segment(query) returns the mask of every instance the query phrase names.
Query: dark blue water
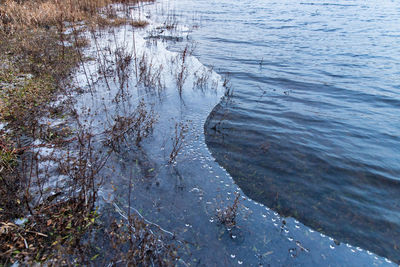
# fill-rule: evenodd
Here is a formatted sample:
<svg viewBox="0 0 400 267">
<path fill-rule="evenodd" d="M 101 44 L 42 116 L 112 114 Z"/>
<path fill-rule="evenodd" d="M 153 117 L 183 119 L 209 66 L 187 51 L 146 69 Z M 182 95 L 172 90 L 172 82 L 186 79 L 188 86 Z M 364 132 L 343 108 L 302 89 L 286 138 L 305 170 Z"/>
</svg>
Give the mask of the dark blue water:
<svg viewBox="0 0 400 267">
<path fill-rule="evenodd" d="M 191 35 L 198 44 L 196 54 L 203 63 L 215 66 L 218 72 L 228 74 L 235 94 L 229 101 L 222 102 L 214 109 L 205 127 L 207 144 L 219 163 L 226 168 L 246 194 L 285 215 L 295 217 L 305 224 L 336 238 L 367 249 L 400 262 L 400 1 L 290 0 L 271 1 L 261 0 L 230 1 L 182 0 L 175 3 L 177 12 L 187 17 L 201 18 L 201 26 Z"/>
</svg>

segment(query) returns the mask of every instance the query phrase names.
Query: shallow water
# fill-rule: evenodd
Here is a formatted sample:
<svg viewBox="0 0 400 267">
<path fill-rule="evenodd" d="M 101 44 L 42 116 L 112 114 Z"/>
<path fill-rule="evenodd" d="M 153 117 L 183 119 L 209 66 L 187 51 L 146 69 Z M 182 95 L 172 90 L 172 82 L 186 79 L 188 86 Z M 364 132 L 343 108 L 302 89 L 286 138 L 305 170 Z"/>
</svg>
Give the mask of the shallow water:
<svg viewBox="0 0 400 267">
<path fill-rule="evenodd" d="M 158 119 L 151 134 L 137 148 L 129 135 L 119 152 L 114 153 L 103 170 L 105 184 L 100 192 L 101 198 L 117 207 L 119 213 L 138 213 L 153 225 L 157 225 L 162 233 L 174 239 L 179 247 L 179 254 L 189 266 L 269 266 L 299 266 L 310 265 L 352 266 L 393 265 L 390 261 L 362 248 L 339 242 L 306 226 L 293 218 L 284 218 L 263 204 L 246 197 L 227 171 L 216 162 L 207 147 L 204 132 L 204 126 L 211 111 L 221 100 L 224 91 L 222 78 L 202 65 L 197 58 L 190 56 L 185 60 L 187 75 L 181 95 L 177 91 L 176 72 L 181 66 L 179 55 L 166 49 L 166 43 L 171 49 L 180 50 L 182 45 L 164 41 L 191 39 L 186 36 L 190 28 L 181 27 L 170 32 L 163 25 L 166 19 L 171 19 L 167 12 L 174 9 L 172 1 L 160 1 L 156 4 L 143 7 L 141 14 L 154 22 L 146 29 L 133 31 L 129 26 L 97 33 L 97 41 L 92 37 L 92 47 L 87 49 L 86 55 L 95 58 L 100 54 L 104 66 L 99 69 L 99 64 L 95 62 L 89 63 L 78 73 L 77 82 L 85 86 L 85 72 L 98 77 L 81 95 L 77 95 L 75 105 L 82 124 L 92 129 L 101 147 L 104 130 L 111 126 L 116 116 L 126 116 L 133 113 L 140 99 L 145 102 L 148 110 L 153 109 Z M 160 91 L 144 87 L 137 79 L 134 60 L 129 64 L 126 82 L 121 88 L 118 77 L 114 76 L 106 80 L 99 74 L 103 70 L 115 68 L 113 56 L 116 49 L 121 49 L 137 56 L 138 61 L 145 52 L 155 71 L 159 70 L 163 87 Z M 218 222 L 216 215 L 219 210 L 232 204 L 236 192 L 241 194 L 237 218 L 237 227 L 229 230 Z M 170 153 L 175 134 L 174 128 L 176 123 L 187 124 L 183 147 L 175 161 L 168 163 Z M 185 16 L 176 17 L 190 26 L 195 16 L 192 8 Z M 194 86 L 200 74 L 208 77 L 203 87 Z M 225 107 L 223 99 L 221 107 Z M 202 28 L 195 31 L 203 32 Z"/>
<path fill-rule="evenodd" d="M 293 216 L 305 224 L 341 240 L 373 251 L 399 262 L 400 248 L 400 75 L 400 4 L 395 1 L 338 1 L 324 0 L 302 1 L 287 0 L 279 1 L 195 1 L 174 1 L 177 12 L 187 18 L 196 17 L 201 19 L 201 27 L 192 33 L 192 37 L 198 44 L 196 55 L 206 64 L 215 66 L 220 73 L 229 73 L 235 93 L 230 103 L 223 102 L 213 112 L 206 127 L 206 142 L 219 163 L 224 166 L 247 195 L 284 215 Z"/>
</svg>

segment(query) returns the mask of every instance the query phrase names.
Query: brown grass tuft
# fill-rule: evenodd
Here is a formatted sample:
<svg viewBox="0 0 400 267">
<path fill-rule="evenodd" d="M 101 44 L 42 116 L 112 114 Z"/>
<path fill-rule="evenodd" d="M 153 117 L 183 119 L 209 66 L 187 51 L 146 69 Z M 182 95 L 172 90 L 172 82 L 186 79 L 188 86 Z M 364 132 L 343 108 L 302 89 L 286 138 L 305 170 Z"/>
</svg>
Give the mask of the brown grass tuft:
<svg viewBox="0 0 400 267">
<path fill-rule="evenodd" d="M 130 22 L 130 25 L 134 27 L 139 27 L 137 28 L 146 27 L 149 23 L 149 22 L 144 20 L 134 20 Z"/>
</svg>

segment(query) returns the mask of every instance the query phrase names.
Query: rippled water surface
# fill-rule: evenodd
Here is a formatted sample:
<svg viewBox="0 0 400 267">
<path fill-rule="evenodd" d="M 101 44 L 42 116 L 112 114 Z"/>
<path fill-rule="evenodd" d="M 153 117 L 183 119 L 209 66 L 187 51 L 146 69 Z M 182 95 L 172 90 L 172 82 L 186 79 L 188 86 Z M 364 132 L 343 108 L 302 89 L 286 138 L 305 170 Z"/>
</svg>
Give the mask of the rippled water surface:
<svg viewBox="0 0 400 267">
<path fill-rule="evenodd" d="M 201 19 L 201 25 L 191 36 L 198 44 L 196 55 L 206 64 L 215 66 L 220 73 L 229 73 L 230 81 L 235 93 L 230 101 L 221 103 L 215 108 L 206 124 L 206 142 L 219 163 L 225 167 L 246 194 L 285 215 L 293 216 L 308 225 L 341 240 L 370 250 L 399 262 L 400 258 L 400 43 L 400 3 L 396 1 L 348 1 L 319 0 L 307 1 L 287 0 L 275 1 L 257 0 L 233 1 L 229 0 L 209 1 L 182 0 L 169 2 L 182 17 Z"/>
</svg>

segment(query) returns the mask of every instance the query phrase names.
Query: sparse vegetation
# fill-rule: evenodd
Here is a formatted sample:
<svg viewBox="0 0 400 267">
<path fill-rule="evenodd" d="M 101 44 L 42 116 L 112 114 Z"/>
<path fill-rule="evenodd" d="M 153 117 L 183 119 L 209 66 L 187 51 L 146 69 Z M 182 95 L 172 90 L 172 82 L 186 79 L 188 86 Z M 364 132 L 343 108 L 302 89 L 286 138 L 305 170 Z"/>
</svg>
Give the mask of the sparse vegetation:
<svg viewBox="0 0 400 267">
<path fill-rule="evenodd" d="M 182 52 L 178 54 L 176 61 L 177 65 L 175 76 L 177 88 L 178 88 L 179 95 L 182 97 L 182 94 L 183 86 L 188 76 L 187 62 L 187 58 L 193 54 L 194 48 L 193 46 L 186 45 Z"/>
<path fill-rule="evenodd" d="M 131 214 L 128 219 L 129 223 L 113 221 L 111 225 L 109 235 L 112 249 L 116 250 L 114 262 L 122 263 L 128 266 L 175 266 L 176 262 L 179 258 L 176 253 L 176 249 L 174 245 L 166 243 L 156 235 L 152 231 L 147 223 L 137 216 Z"/>
<path fill-rule="evenodd" d="M 70 147 L 64 155 L 51 154 L 43 158 L 39 153 L 32 149 L 30 153 L 26 152 L 19 157 L 19 168 L 13 170 L 2 176 L 1 188 L 17 189 L 6 192 L 2 191 L 2 213 L 0 213 L 0 236 L 2 240 L 0 248 L 0 262 L 6 265 L 17 261 L 21 263 L 30 264 L 34 262 L 44 262 L 48 260 L 61 263 L 67 260 L 66 254 L 73 258 L 79 256 L 74 251 L 82 245 L 83 238 L 91 229 L 97 216 L 95 207 L 97 192 L 97 187 L 101 182 L 97 175 L 107 160 L 108 154 L 102 155 L 94 155 L 90 134 L 81 132 L 77 137 L 77 142 L 70 142 Z M 60 188 L 50 187 L 49 181 L 52 175 L 57 175 L 57 173 L 63 174 L 67 182 Z M 59 171 L 55 172 L 46 167 L 55 166 L 57 162 Z M 15 223 L 15 218 L 25 218 L 19 223 Z M 13 199 L 11 203 L 3 202 L 6 198 Z M 44 167 L 43 162 L 48 162 Z"/>
<path fill-rule="evenodd" d="M 185 135 L 188 129 L 187 125 L 186 125 L 183 123 L 175 123 L 174 135 L 171 141 L 172 141 L 172 148 L 169 157 L 169 161 L 167 162 L 171 163 L 175 162 L 176 158 L 183 147 Z"/>
<path fill-rule="evenodd" d="M 126 140 L 128 135 L 136 146 L 151 133 L 156 117 L 141 101 L 134 112 L 126 116 L 115 116 L 113 125 L 102 133 L 112 149 L 99 149 L 95 134 L 79 122 L 78 113 L 67 105 L 53 108 L 50 104 L 58 94 L 70 95 L 68 90 L 75 90 L 68 77 L 78 64 L 85 64 L 82 50 L 90 41 L 80 33 L 86 29 L 93 30 L 97 27 L 128 25 L 135 27 L 146 27 L 147 21 L 118 17 L 110 4 L 117 2 L 136 4 L 140 1 L 88 0 L 67 0 L 63 1 L 51 0 L 23 1 L 5 0 L 0 6 L 0 122 L 4 123 L 0 133 L 0 265 L 7 266 L 17 262 L 23 265 L 41 264 L 62 265 L 86 264 L 96 261 L 97 256 L 90 241 L 97 228 L 106 227 L 98 221 L 99 216 L 97 205 L 98 191 L 103 182 L 102 170 L 111 154 L 118 149 L 118 144 Z M 177 257 L 172 247 L 159 241 L 159 237 L 151 231 L 141 219 L 130 216 L 128 221 L 114 224 L 109 232 L 114 250 L 112 255 L 107 255 L 109 260 L 116 256 L 127 264 L 154 264 L 172 266 Z M 121 90 L 127 86 L 128 68 L 133 56 L 121 48 L 115 52 L 115 72 Z M 75 130 L 42 122 L 42 117 L 64 117 L 68 112 L 74 120 Z M 159 72 L 147 69 L 141 75 L 144 85 L 162 88 Z M 89 85 L 92 77 L 87 77 Z"/>
<path fill-rule="evenodd" d="M 235 193 L 235 198 L 233 204 L 219 210 L 216 215 L 220 223 L 222 224 L 229 229 L 231 229 L 237 226 L 236 218 L 237 218 L 239 202 L 240 198 L 240 193 Z"/>
<path fill-rule="evenodd" d="M 213 71 L 213 68 L 207 69 L 204 68 L 194 72 L 194 77 L 195 79 L 193 83 L 193 88 L 202 90 L 203 91 L 208 90 L 209 80 Z"/>
<path fill-rule="evenodd" d="M 134 113 L 128 116 L 118 116 L 114 118 L 114 123 L 111 128 L 106 130 L 106 135 L 110 138 L 105 142 L 115 151 L 120 151 L 120 147 L 122 142 L 129 143 L 128 139 L 132 139 L 135 145 L 139 146 L 141 141 L 145 138 L 151 133 L 153 129 L 154 123 L 156 123 L 156 117 L 153 111 L 147 111 L 145 104 L 142 100 L 136 109 Z"/>
<path fill-rule="evenodd" d="M 143 85 L 146 89 L 149 89 L 156 90 L 157 94 L 160 96 L 164 88 L 164 86 L 161 80 L 161 72 L 163 68 L 163 66 L 161 65 L 157 66 L 153 63 L 153 59 L 148 57 L 147 53 L 143 53 L 138 64 L 138 75 L 139 83 Z"/>
</svg>

